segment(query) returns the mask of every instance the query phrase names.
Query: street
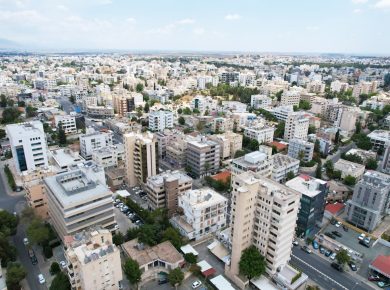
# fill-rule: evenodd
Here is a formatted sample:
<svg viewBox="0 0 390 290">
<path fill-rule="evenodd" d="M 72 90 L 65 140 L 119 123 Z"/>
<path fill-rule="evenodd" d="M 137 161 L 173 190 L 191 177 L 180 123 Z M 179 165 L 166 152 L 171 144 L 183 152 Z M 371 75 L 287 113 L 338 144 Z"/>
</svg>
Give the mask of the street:
<svg viewBox="0 0 390 290">
<path fill-rule="evenodd" d="M 348 273 L 341 273 L 331 267 L 329 262 L 313 253 L 312 254 L 308 254 L 300 249 L 300 247 L 293 247 L 292 254 L 290 264 L 296 267 L 302 271 L 309 276 L 309 278 L 317 283 L 325 289 L 350 290 L 360 290 L 375 289 L 369 286 L 370 282 L 364 283 L 356 279 Z"/>
<path fill-rule="evenodd" d="M 61 106 L 62 106 L 64 112 L 65 111 L 68 115 L 69 113 L 74 111 L 74 105 L 70 102 L 68 98 L 62 97 L 60 97 L 57 99 Z"/>
</svg>

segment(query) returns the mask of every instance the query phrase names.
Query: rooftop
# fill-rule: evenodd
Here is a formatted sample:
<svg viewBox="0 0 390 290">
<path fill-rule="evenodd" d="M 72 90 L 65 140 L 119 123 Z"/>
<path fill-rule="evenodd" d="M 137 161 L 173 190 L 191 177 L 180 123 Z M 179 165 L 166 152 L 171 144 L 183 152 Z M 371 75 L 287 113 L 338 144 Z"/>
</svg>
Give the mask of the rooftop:
<svg viewBox="0 0 390 290">
<path fill-rule="evenodd" d="M 216 204 L 223 203 L 227 202 L 227 199 L 223 196 L 212 189 L 207 187 L 205 188 L 191 190 L 185 191 L 181 197 L 182 200 L 191 205 L 191 207 L 196 208 L 201 208 L 211 206 L 212 204 Z"/>
<path fill-rule="evenodd" d="M 143 245 L 138 243 L 138 239 L 134 239 L 127 242 L 122 245 L 122 246 L 126 254 L 134 260 L 138 262 L 140 266 L 146 265 L 157 260 L 161 260 L 170 264 L 175 264 L 184 261 L 183 257 L 176 249 L 171 243 L 170 241 L 166 241 L 155 246 L 151 247 L 147 247 Z"/>
<path fill-rule="evenodd" d="M 192 182 L 192 178 L 190 177 L 186 174 L 182 172 L 177 170 L 172 172 L 168 170 L 160 174 L 148 177 L 147 182 L 152 184 L 155 186 L 162 186 L 165 180 L 168 182 L 175 181 L 173 180 L 178 180 L 180 185 L 181 184 L 188 182 Z"/>
<path fill-rule="evenodd" d="M 286 186 L 295 190 L 309 197 L 314 197 L 320 193 L 322 192 L 318 189 L 320 184 L 321 185 L 326 184 L 326 182 L 322 180 L 313 178 L 309 176 L 305 175 L 300 175 L 286 182 Z"/>
<path fill-rule="evenodd" d="M 274 165 L 274 169 L 278 169 L 282 167 L 294 164 L 298 164 L 299 166 L 299 160 L 294 158 L 287 155 L 281 154 L 282 153 L 278 153 L 274 155 L 273 154 Z"/>
<path fill-rule="evenodd" d="M 390 256 L 379 255 L 370 265 L 370 268 L 372 268 L 378 271 L 387 277 L 390 278 Z"/>
<path fill-rule="evenodd" d="M 347 160 L 341 159 L 339 159 L 334 165 L 335 169 L 340 170 L 343 172 L 355 172 L 353 171 L 364 169 L 365 167 L 364 165 L 352 162 Z"/>
</svg>

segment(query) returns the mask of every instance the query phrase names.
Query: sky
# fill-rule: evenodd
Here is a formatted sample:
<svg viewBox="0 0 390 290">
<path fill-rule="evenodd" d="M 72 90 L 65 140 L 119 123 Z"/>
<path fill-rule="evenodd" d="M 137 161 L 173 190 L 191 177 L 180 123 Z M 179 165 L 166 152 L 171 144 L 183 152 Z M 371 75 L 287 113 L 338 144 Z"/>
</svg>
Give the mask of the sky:
<svg viewBox="0 0 390 290">
<path fill-rule="evenodd" d="M 112 50 L 211 51 L 275 52 L 382 54 L 390 55 L 390 0 L 195 0 L 29 0 L 0 0 L 0 48 L 18 48 L 30 50 L 76 51 L 81 50 Z"/>
</svg>

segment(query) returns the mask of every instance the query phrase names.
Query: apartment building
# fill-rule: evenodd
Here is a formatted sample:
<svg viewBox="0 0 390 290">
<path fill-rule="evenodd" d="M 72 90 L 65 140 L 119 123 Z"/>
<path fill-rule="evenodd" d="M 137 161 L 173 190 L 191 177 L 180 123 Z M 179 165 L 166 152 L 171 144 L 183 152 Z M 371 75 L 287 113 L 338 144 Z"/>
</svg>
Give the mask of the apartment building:
<svg viewBox="0 0 390 290">
<path fill-rule="evenodd" d="M 278 120 L 278 121 L 282 121 L 286 122 L 287 119 L 290 114 L 294 112 L 293 107 L 293 106 L 289 105 L 291 106 L 280 106 L 270 109 L 269 112 L 273 114 Z"/>
<path fill-rule="evenodd" d="M 240 134 L 229 131 L 222 134 L 212 135 L 209 136 L 209 139 L 216 142 L 220 145 L 220 154 L 221 160 L 225 160 L 227 159 L 234 158 L 235 154 L 238 150 L 242 150 L 242 144 L 243 136 Z"/>
<path fill-rule="evenodd" d="M 365 170 L 365 166 L 357 163 L 342 159 L 340 159 L 335 163 L 334 164 L 334 170 L 342 171 L 341 172 L 341 178 L 345 178 L 347 176 L 351 176 L 356 178 L 356 180 L 357 180 L 361 179 L 363 175 Z"/>
<path fill-rule="evenodd" d="M 305 162 L 308 162 L 312 160 L 314 151 L 314 144 L 304 140 L 300 139 L 295 139 L 295 138 L 289 140 L 288 152 L 288 156 L 301 160 Z"/>
<path fill-rule="evenodd" d="M 90 118 L 103 119 L 113 118 L 115 114 L 114 109 L 114 108 L 107 106 L 87 106 L 86 109 L 86 113 Z"/>
<path fill-rule="evenodd" d="M 309 119 L 307 118 L 302 114 L 298 112 L 294 112 L 289 115 L 285 123 L 284 139 L 286 140 L 295 139 L 301 139 L 306 140 L 307 138 L 308 131 L 309 125 Z"/>
<path fill-rule="evenodd" d="M 272 173 L 273 167 L 272 148 L 267 146 L 260 146 L 260 150 L 249 153 L 241 157 L 232 160 L 231 167 L 231 171 L 233 175 L 237 175 L 249 171 L 255 172 L 262 176 L 266 177 L 270 177 Z"/>
<path fill-rule="evenodd" d="M 298 90 L 289 90 L 282 93 L 280 104 L 282 106 L 297 106 L 299 105 L 301 92 Z"/>
<path fill-rule="evenodd" d="M 276 153 L 278 154 L 273 155 L 273 164 L 272 179 L 276 181 L 281 183 L 285 182 L 286 179 L 289 172 L 291 172 L 295 175 L 297 175 L 299 168 L 300 161 L 287 155 L 282 154 L 280 153 Z"/>
<path fill-rule="evenodd" d="M 222 101 L 222 111 L 227 112 L 246 112 L 247 106 L 247 104 L 237 101 Z"/>
<path fill-rule="evenodd" d="M 232 186 L 231 233 L 231 262 L 229 266 L 226 266 L 226 274 L 240 286 L 244 283 L 239 277 L 239 262 L 241 257 L 242 251 L 252 245 L 256 247 L 265 258 L 266 262 L 266 272 L 270 275 L 275 274 L 289 262 L 291 253 L 291 245 L 294 238 L 297 218 L 299 207 L 300 193 L 283 185 L 277 183 L 267 178 L 259 176 L 255 173 L 249 171 L 233 177 Z"/>
<path fill-rule="evenodd" d="M 183 210 L 183 215 L 179 216 L 173 216 L 170 221 L 171 221 L 172 225 L 178 229 L 182 235 L 191 240 L 195 239 L 196 240 L 200 239 L 206 235 L 213 233 L 225 227 L 226 226 L 227 210 L 227 200 L 224 196 L 209 188 L 201 188 L 203 189 L 190 190 L 186 191 L 181 195 L 179 195 L 178 200 L 179 207 Z"/>
<path fill-rule="evenodd" d="M 27 123 L 15 124 L 7 125 L 6 128 L 7 135 L 9 139 L 14 163 L 18 172 L 28 171 L 48 167 L 47 147 L 45 135 L 41 121 L 32 121 Z"/>
<path fill-rule="evenodd" d="M 234 123 L 234 121 L 230 118 L 216 117 L 218 118 L 214 118 L 212 125 L 212 130 L 217 133 L 220 132 L 220 133 L 228 131 L 233 131 Z"/>
<path fill-rule="evenodd" d="M 115 223 L 113 206 L 112 201 L 112 193 L 101 180 L 97 180 L 94 172 L 102 169 L 94 166 L 84 170 L 78 169 L 74 169 L 67 172 L 45 178 L 44 181 L 46 189 L 47 199 L 49 211 L 53 226 L 61 239 L 68 235 L 73 235 L 95 225 L 100 225 L 107 227 Z M 104 172 L 103 174 L 103 182 L 104 180 Z"/>
<path fill-rule="evenodd" d="M 273 138 L 275 129 L 274 127 L 264 126 L 258 126 L 254 127 L 244 127 L 244 136 L 248 137 L 248 138 L 257 140 L 260 144 L 273 142 Z"/>
<path fill-rule="evenodd" d="M 177 169 L 184 168 L 186 165 L 186 155 L 187 143 L 187 139 L 185 135 L 178 135 L 172 140 L 168 142 L 170 143 L 166 145 L 166 152 L 165 161 L 172 167 L 170 168 Z"/>
<path fill-rule="evenodd" d="M 55 115 L 54 117 L 55 123 L 56 128 L 57 126 L 58 128 L 61 123 L 61 127 L 65 132 L 65 134 L 72 134 L 77 133 L 76 120 L 75 116 L 67 115 Z"/>
<path fill-rule="evenodd" d="M 218 105 L 218 101 L 210 96 L 206 96 L 196 95 L 192 100 L 190 106 L 192 110 L 196 109 L 203 113 L 204 112 L 207 110 L 209 111 L 213 111 L 217 109 Z"/>
<path fill-rule="evenodd" d="M 300 208 L 298 214 L 297 226 L 296 231 L 298 237 L 306 237 L 317 228 L 321 227 L 325 209 L 327 194 L 328 196 L 329 188 L 326 181 L 314 178 L 307 175 L 301 175 L 286 182 L 286 186 L 302 194 L 300 201 Z"/>
<path fill-rule="evenodd" d="M 390 176 L 376 171 L 367 171 L 359 182 L 355 186 L 353 195 L 351 199 L 347 201 L 347 218 L 350 223 L 369 232 L 373 231 L 379 224 L 385 215 L 389 214 L 390 210 Z"/>
<path fill-rule="evenodd" d="M 124 159 L 124 145 L 122 144 L 116 144 L 118 145 L 114 145 L 103 147 L 98 149 L 94 149 L 92 152 L 92 160 L 99 166 L 104 167 L 102 168 L 114 167 L 118 166 Z"/>
<path fill-rule="evenodd" d="M 149 132 L 142 133 L 129 133 L 124 135 L 125 159 L 126 176 L 127 182 L 129 186 L 134 186 L 146 183 L 147 177 L 155 175 L 158 173 L 158 145 L 155 136 Z"/>
<path fill-rule="evenodd" d="M 93 150 L 95 150 L 108 146 L 112 146 L 112 133 L 110 132 L 99 132 L 95 131 L 92 129 L 88 129 L 86 134 L 82 135 L 79 137 L 80 143 L 80 154 L 84 159 L 88 160 L 92 159 L 92 154 Z"/>
<path fill-rule="evenodd" d="M 158 208 L 165 208 L 168 210 L 168 214 L 171 215 L 177 211 L 178 203 L 178 197 L 186 191 L 192 189 L 192 178 L 185 174 L 179 171 L 166 171 L 160 174 L 148 177 L 144 188 L 147 194 L 148 200 L 148 204 L 150 209 L 154 210 Z"/>
<path fill-rule="evenodd" d="M 386 130 L 375 130 L 373 131 L 367 135 L 369 137 L 373 147 L 373 150 L 377 151 L 386 149 L 390 143 L 390 131 Z"/>
<path fill-rule="evenodd" d="M 190 170 L 191 175 L 197 178 L 208 174 L 215 173 L 219 169 L 220 165 L 220 145 L 216 142 L 209 140 L 204 136 L 201 136 L 198 138 L 187 142 L 186 159 L 186 165 Z"/>
<path fill-rule="evenodd" d="M 72 236 L 65 236 L 64 243 L 66 248 L 65 255 L 67 262 L 67 273 L 72 289 L 79 290 L 93 289 L 100 290 L 113 290 L 120 289 L 119 286 L 123 278 L 119 248 L 113 243 L 111 232 L 98 226 L 88 229 L 87 231 L 79 232 Z"/>
<path fill-rule="evenodd" d="M 353 89 L 352 96 L 358 99 L 359 98 L 361 94 L 369 94 L 377 92 L 378 82 L 376 81 L 369 82 L 363 81 L 355 85 L 354 85 Z"/>
<path fill-rule="evenodd" d="M 349 87 L 348 83 L 344 82 L 341 82 L 338 80 L 331 82 L 330 90 L 333 92 L 342 92 L 347 91 Z"/>
<path fill-rule="evenodd" d="M 251 107 L 257 109 L 265 109 L 271 107 L 272 103 L 272 99 L 269 97 L 265 95 L 252 95 L 251 98 Z"/>
<path fill-rule="evenodd" d="M 162 131 L 167 128 L 173 128 L 173 119 L 174 121 L 173 113 L 170 111 L 159 111 L 149 112 L 149 130 L 153 131 L 154 132 L 158 131 Z"/>
</svg>

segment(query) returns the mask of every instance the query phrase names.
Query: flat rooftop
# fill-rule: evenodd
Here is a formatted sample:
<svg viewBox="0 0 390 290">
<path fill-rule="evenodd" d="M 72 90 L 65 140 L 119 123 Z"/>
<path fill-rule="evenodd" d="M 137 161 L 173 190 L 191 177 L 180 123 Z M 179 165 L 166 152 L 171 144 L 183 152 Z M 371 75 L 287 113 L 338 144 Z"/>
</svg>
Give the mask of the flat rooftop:
<svg viewBox="0 0 390 290">
<path fill-rule="evenodd" d="M 92 200 L 112 193 L 109 190 L 106 186 L 96 182 L 91 178 L 86 175 L 82 170 L 77 169 L 63 173 L 54 176 L 46 177 L 44 180 L 45 183 L 51 191 L 56 197 L 63 207 L 71 207 L 76 205 L 87 200 Z"/>
<path fill-rule="evenodd" d="M 187 175 L 184 173 L 177 170 L 175 171 L 166 171 L 160 174 L 149 177 L 148 176 L 147 182 L 152 184 L 155 186 L 159 186 L 163 185 L 164 181 L 164 179 L 168 182 L 174 181 L 175 180 L 179 180 L 179 184 L 182 184 L 188 182 L 192 182 L 192 178 Z"/>
<path fill-rule="evenodd" d="M 181 197 L 181 199 L 188 203 L 194 208 L 201 208 L 212 205 L 227 202 L 227 198 L 226 198 L 212 189 L 207 187 L 205 188 L 199 189 L 189 190 L 183 193 Z"/>
<path fill-rule="evenodd" d="M 320 193 L 322 191 L 318 189 L 319 185 L 326 184 L 326 182 L 322 180 L 313 178 L 305 175 L 306 176 L 298 176 L 290 180 L 285 183 L 286 186 L 295 190 L 309 197 L 314 197 Z"/>
</svg>

